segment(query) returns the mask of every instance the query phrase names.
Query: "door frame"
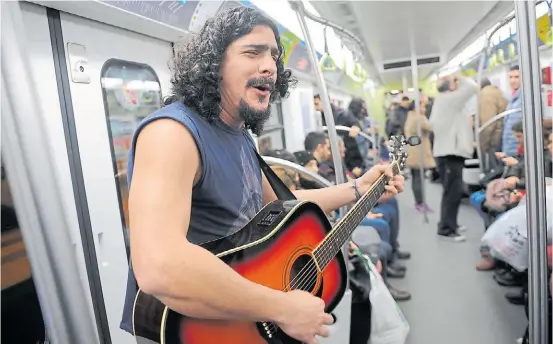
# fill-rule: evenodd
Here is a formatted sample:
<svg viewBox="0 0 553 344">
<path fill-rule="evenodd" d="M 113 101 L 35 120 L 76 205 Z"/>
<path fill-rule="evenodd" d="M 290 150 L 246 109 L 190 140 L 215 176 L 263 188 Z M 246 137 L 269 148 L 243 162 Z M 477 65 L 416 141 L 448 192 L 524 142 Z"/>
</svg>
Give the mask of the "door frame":
<svg viewBox="0 0 553 344">
<path fill-rule="evenodd" d="M 85 263 L 98 335 L 101 344 L 111 344 L 111 338 L 99 271 L 89 210 L 83 175 L 76 129 L 74 113 L 69 81 L 64 42 L 60 16 L 60 11 L 47 7 L 46 10 L 49 27 L 60 106 L 69 164 L 80 234 L 84 255 Z"/>
</svg>

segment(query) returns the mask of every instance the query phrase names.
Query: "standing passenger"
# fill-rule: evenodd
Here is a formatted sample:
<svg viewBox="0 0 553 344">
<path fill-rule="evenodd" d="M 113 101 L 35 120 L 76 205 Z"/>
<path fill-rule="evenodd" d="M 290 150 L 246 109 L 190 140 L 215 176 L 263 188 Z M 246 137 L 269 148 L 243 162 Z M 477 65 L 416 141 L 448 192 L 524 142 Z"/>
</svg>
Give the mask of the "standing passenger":
<svg viewBox="0 0 553 344">
<path fill-rule="evenodd" d="M 462 177 L 462 173 L 464 166 L 464 160 L 472 158 L 473 154 L 473 133 L 469 119 L 464 112 L 465 105 L 470 98 L 476 94 L 478 88 L 475 82 L 459 74 L 443 81 L 438 88 L 439 92 L 434 102 L 430 122 L 434 130 L 434 142 L 433 153 L 437 160 L 438 169 L 443 187 L 440 214 L 440 221 L 438 225 L 438 235 L 458 241 L 464 241 L 465 237 L 458 233 L 457 215 L 464 192 L 464 185 Z"/>
<path fill-rule="evenodd" d="M 417 146 L 408 146 L 408 155 L 406 165 L 411 170 L 412 180 L 412 185 L 415 201 L 415 209 L 420 212 L 433 211 L 424 201 L 422 191 L 422 185 L 424 177 L 420 172 L 420 168 L 426 169 L 430 169 L 436 166 L 430 142 L 430 135 L 432 128 L 426 116 L 426 105 L 421 101 L 420 112 L 417 116 L 415 111 L 409 112 L 405 124 L 405 133 L 406 137 L 418 135 L 418 130 L 417 122 L 420 122 L 421 134 L 421 147 Z"/>
<path fill-rule="evenodd" d="M 484 78 L 481 83 L 480 98 L 479 125 L 481 126 L 495 116 L 505 111 L 508 104 L 508 102 L 503 95 L 502 91 L 495 86 L 486 78 Z M 503 120 L 498 120 L 491 124 L 479 134 L 480 147 L 482 154 L 494 153 L 500 151 L 503 131 Z"/>
</svg>

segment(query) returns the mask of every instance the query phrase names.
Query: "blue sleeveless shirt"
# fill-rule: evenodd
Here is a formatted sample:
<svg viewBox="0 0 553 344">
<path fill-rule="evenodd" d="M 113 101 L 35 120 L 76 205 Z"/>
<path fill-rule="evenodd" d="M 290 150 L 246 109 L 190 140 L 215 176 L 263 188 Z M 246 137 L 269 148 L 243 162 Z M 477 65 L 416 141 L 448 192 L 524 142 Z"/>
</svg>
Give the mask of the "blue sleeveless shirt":
<svg viewBox="0 0 553 344">
<path fill-rule="evenodd" d="M 185 126 L 194 138 L 201 158 L 201 176 L 197 184 L 193 187 L 190 224 L 187 235 L 189 241 L 196 244 L 207 242 L 230 234 L 240 229 L 262 209 L 262 178 L 260 166 L 254 151 L 255 147 L 253 139 L 245 131 L 232 128 L 219 119 L 211 123 L 180 102 L 176 102 L 157 111 L 145 118 L 139 125 L 135 131 L 128 157 L 127 169 L 129 189 L 131 186 L 134 163 L 134 150 L 139 133 L 148 124 L 158 119 L 171 119 Z M 126 295 L 121 326 L 123 330 L 132 333 L 132 308 L 137 291 L 137 287 L 133 272 L 129 269 Z"/>
</svg>

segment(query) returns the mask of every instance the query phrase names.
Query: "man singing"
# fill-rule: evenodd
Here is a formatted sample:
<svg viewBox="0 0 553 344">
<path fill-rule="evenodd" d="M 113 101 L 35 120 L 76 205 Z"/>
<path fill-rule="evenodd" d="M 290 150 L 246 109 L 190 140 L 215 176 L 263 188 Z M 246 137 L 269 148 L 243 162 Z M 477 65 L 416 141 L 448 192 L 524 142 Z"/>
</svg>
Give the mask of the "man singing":
<svg viewBox="0 0 553 344">
<path fill-rule="evenodd" d="M 156 297 L 174 311 L 194 318 L 274 322 L 291 337 L 306 343 L 316 343 L 315 335 L 327 337 L 330 331 L 324 326 L 332 323 L 332 317 L 324 312 L 324 301 L 306 292 L 298 291 L 285 292 L 268 288 L 245 279 L 208 251 L 197 245 L 235 232 L 246 225 L 264 205 L 277 198 L 262 172 L 254 151 L 254 143 L 246 129 L 259 133 L 270 114 L 270 103 L 286 96 L 294 80 L 283 64 L 284 51 L 276 24 L 257 10 L 243 6 L 223 11 L 215 17 L 208 19 L 198 35 L 192 38 L 183 51 L 176 54 L 172 82 L 175 102 L 146 117 L 138 127 L 134 135 L 128 161 L 130 234 L 132 267 L 130 271 L 124 312 L 121 327 L 132 333 L 132 307 L 137 285 L 146 293 Z M 390 166 L 377 166 L 357 179 L 356 184 L 350 182 L 324 189 L 295 191 L 296 198 L 315 202 L 326 212 L 356 201 L 356 186 L 362 195 L 382 173 L 392 177 Z M 389 181 L 385 198 L 403 191 L 404 179 L 398 176 Z"/>
</svg>

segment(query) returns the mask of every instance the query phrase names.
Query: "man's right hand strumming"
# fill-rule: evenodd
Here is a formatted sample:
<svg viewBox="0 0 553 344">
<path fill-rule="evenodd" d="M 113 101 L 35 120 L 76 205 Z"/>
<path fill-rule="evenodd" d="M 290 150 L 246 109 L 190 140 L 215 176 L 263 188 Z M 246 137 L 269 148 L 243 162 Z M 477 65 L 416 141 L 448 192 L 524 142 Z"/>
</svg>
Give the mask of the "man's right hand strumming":
<svg viewBox="0 0 553 344">
<path fill-rule="evenodd" d="M 316 336 L 328 337 L 330 333 L 328 328 L 324 325 L 331 325 L 333 322 L 333 316 L 324 312 L 325 302 L 321 299 L 312 295 L 307 292 L 299 290 L 293 290 L 285 294 L 286 303 L 285 311 L 281 315 L 281 320 L 276 321 L 276 324 L 286 333 L 290 336 L 304 343 L 311 344 L 317 344 Z"/>
</svg>

